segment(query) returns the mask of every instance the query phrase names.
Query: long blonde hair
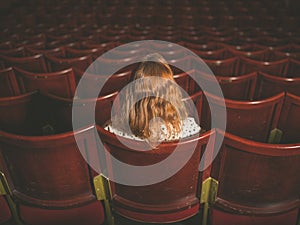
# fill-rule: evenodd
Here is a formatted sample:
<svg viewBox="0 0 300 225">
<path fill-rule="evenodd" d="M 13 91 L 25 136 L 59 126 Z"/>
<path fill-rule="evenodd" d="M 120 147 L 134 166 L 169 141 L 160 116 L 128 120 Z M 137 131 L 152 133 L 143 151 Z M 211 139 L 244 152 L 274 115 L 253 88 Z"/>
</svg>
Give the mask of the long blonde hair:
<svg viewBox="0 0 300 225">
<path fill-rule="evenodd" d="M 186 109 L 182 101 L 182 94 L 180 89 L 174 80 L 172 71 L 170 67 L 161 55 L 156 53 L 154 54 L 147 55 L 137 68 L 132 77 L 133 85 L 132 85 L 124 91 L 124 95 L 120 96 L 122 105 L 120 112 L 115 115 L 112 119 L 114 126 L 118 126 L 118 129 L 131 133 L 130 131 L 124 128 L 129 126 L 132 133 L 136 136 L 152 143 L 159 142 L 163 135 L 162 126 L 164 124 L 167 130 L 165 139 L 169 139 L 173 135 L 178 135 L 182 128 L 181 121 L 187 117 Z"/>
</svg>

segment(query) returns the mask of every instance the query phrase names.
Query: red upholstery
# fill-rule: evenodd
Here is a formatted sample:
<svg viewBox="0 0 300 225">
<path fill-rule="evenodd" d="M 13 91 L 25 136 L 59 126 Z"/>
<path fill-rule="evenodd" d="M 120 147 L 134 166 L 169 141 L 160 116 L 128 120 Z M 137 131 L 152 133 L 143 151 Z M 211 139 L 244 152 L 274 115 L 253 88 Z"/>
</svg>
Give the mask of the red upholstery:
<svg viewBox="0 0 300 225">
<path fill-rule="evenodd" d="M 93 224 L 98 225 L 104 218 L 102 203 L 96 200 L 92 185 L 91 170 L 82 156 L 75 141 L 74 132 L 77 136 L 79 145 L 92 150 L 96 148 L 94 139 L 95 131 L 94 127 L 87 127 L 78 130 L 60 134 L 39 136 L 30 136 L 16 135 L 1 131 L 0 146 L 1 153 L 5 159 L 5 165 L 2 165 L 8 170 L 9 176 L 13 182 L 13 187 L 12 191 L 15 199 L 20 207 L 20 214 L 25 224 L 49 224 L 54 225 L 67 223 L 74 224 L 86 224 L 83 218 Z"/>
<path fill-rule="evenodd" d="M 7 56 L 18 57 L 24 57 L 25 55 L 25 51 L 24 46 L 21 46 L 16 48 L 10 49 L 0 50 L 0 54 Z"/>
<path fill-rule="evenodd" d="M 268 74 L 263 72 L 259 72 L 256 94 L 255 94 L 257 99 L 262 99 L 267 98 L 273 96 L 282 92 L 287 92 L 300 96 L 300 76 L 298 77 L 293 78 L 279 77 Z"/>
<path fill-rule="evenodd" d="M 261 71 L 275 75 L 279 76 L 283 76 L 284 75 L 287 68 L 288 62 L 288 58 L 270 62 L 262 61 L 255 60 L 244 57 L 241 57 L 239 73 L 242 74 L 259 71 Z"/>
<path fill-rule="evenodd" d="M 92 103 L 95 99 L 86 99 L 74 100 L 71 98 L 63 98 L 55 95 L 49 94 L 45 94 L 44 93 L 47 111 L 51 112 L 50 118 L 52 118 L 52 125 L 56 131 L 60 132 L 64 132 L 72 130 L 72 110 L 73 108 L 78 111 L 78 122 L 81 127 L 87 126 L 93 124 L 94 120 L 98 125 L 102 125 L 110 119 L 111 113 L 111 108 L 114 101 L 118 93 L 115 92 L 108 95 L 102 96 L 96 99 L 95 119 L 90 117 L 92 108 L 90 107 Z"/>
<path fill-rule="evenodd" d="M 300 60 L 290 59 L 288 64 L 288 68 L 286 74 L 287 77 L 300 77 Z"/>
<path fill-rule="evenodd" d="M 230 57 L 228 56 L 232 56 L 227 50 L 226 48 L 222 48 L 224 49 L 219 49 L 211 51 L 212 50 L 203 51 L 192 49 L 191 50 L 201 58 L 204 59 L 210 59 L 214 60 L 218 59 L 220 60 L 225 59 Z"/>
<path fill-rule="evenodd" d="M 135 166 L 151 165 L 161 161 L 170 155 L 178 145 L 181 154 L 187 155 L 192 145 L 197 144 L 196 150 L 193 147 L 193 154 L 186 164 L 175 174 L 169 178 L 160 182 L 154 184 L 141 186 L 133 186 L 120 184 L 116 182 L 111 182 L 112 196 L 112 206 L 116 212 L 130 219 L 145 222 L 159 222 L 164 223 L 184 220 L 196 214 L 199 206 L 199 196 L 200 190 L 198 186 L 199 182 L 202 182 L 202 172 L 198 171 L 200 159 L 203 148 L 207 143 L 210 136 L 214 134 L 213 131 L 208 132 L 199 136 L 195 135 L 182 141 L 181 143 L 173 142 L 162 143 L 155 149 L 144 151 L 133 150 L 123 144 L 117 139 L 115 135 L 107 131 L 102 128 L 98 127 L 98 131 L 107 151 L 119 160 Z M 149 147 L 147 143 L 128 139 L 122 138 L 126 143 L 131 145 L 135 143 L 145 149 Z M 123 172 L 118 170 L 113 167 L 108 167 L 109 174 L 113 176 L 113 174 Z M 170 166 L 179 163 L 172 160 Z"/>
<path fill-rule="evenodd" d="M 1 129 L 6 131 L 21 134 L 33 134 L 38 131 L 36 129 L 39 123 L 38 117 L 34 110 L 37 102 L 37 92 L 32 92 L 21 95 L 9 97 L 0 98 L 0 123 Z"/>
<path fill-rule="evenodd" d="M 91 65 L 93 61 L 91 55 L 87 55 L 75 58 L 64 58 L 56 56 L 49 54 L 47 54 L 46 57 L 47 63 L 49 70 L 53 72 L 62 70 L 67 69 L 71 67 L 75 67 L 80 69 L 84 71 Z"/>
<path fill-rule="evenodd" d="M 284 98 L 284 93 L 279 94 L 270 98 L 258 101 L 240 101 L 225 99 L 225 102 L 227 114 L 227 122 L 226 131 L 227 131 L 236 135 L 253 140 L 264 142 L 268 141 L 270 131 L 277 127 L 280 114 Z M 203 102 L 203 108 L 201 116 L 201 126 L 206 130 L 210 129 L 211 123 L 211 113 L 207 100 Z M 208 93 L 205 93 L 206 99 L 207 97 L 214 108 L 213 115 L 218 122 L 218 113 L 223 112 L 219 110 L 224 110 L 221 99 Z"/>
<path fill-rule="evenodd" d="M 216 60 L 204 59 L 204 62 L 209 66 L 213 73 L 214 74 L 222 76 L 232 76 L 236 74 L 236 69 L 238 65 L 238 58 L 236 57 L 232 57 L 234 58 L 230 58 L 221 60 Z M 245 72 L 244 74 L 246 74 Z"/>
<path fill-rule="evenodd" d="M 214 88 L 216 84 L 215 82 L 217 81 L 221 88 L 224 98 L 228 99 L 237 100 L 253 100 L 256 85 L 257 77 L 257 72 L 247 74 L 238 76 L 220 76 L 216 75 L 216 80 L 213 80 L 211 76 L 203 73 L 197 75 L 201 77 L 202 84 L 205 88 L 207 92 L 214 94 L 217 94 Z"/>
<path fill-rule="evenodd" d="M 23 69 L 28 71 L 35 72 L 39 72 L 43 73 L 47 72 L 47 69 L 45 60 L 43 56 L 43 55 L 38 54 L 38 55 L 23 57 L 12 57 L 1 55 L 0 54 L 0 58 L 3 62 L 4 61 L 6 67 L 10 67 L 15 66 Z"/>
<path fill-rule="evenodd" d="M 21 69 L 15 68 L 16 73 L 18 82 L 21 90 L 24 93 L 37 90 L 41 92 L 52 93 L 64 97 L 70 97 L 74 96 L 75 91 L 76 87 L 74 74 L 71 68 L 56 72 L 46 73 L 32 73 Z"/>
<path fill-rule="evenodd" d="M 77 84 L 81 81 L 81 92 L 82 96 L 87 97 L 85 98 L 94 97 L 96 97 L 91 94 L 97 93 L 101 96 L 107 95 L 112 93 L 116 91 L 119 91 L 128 84 L 131 77 L 131 70 L 126 71 L 118 73 L 115 74 L 109 77 L 109 75 L 101 74 L 94 74 L 87 72 L 82 71 L 76 68 L 74 70 Z M 102 84 L 103 85 L 100 91 L 100 84 Z"/>
<path fill-rule="evenodd" d="M 177 74 L 174 74 L 174 79 L 179 86 L 184 90 L 185 90 L 185 92 L 189 94 L 193 94 L 194 92 L 193 83 L 192 85 L 191 79 L 191 74 L 195 72 L 194 70 L 191 70 L 189 71 Z"/>
<path fill-rule="evenodd" d="M 297 219 L 300 202 L 299 198 L 300 182 L 299 172 L 300 166 L 300 144 L 268 144 L 247 140 L 218 130 L 216 135 L 224 135 L 224 139 L 222 147 L 219 152 L 217 158 L 213 163 L 212 172 L 212 176 L 219 182 L 217 195 L 215 201 L 212 205 L 211 225 L 244 224 L 255 225 L 276 224 L 280 225 L 284 224 L 291 225 L 295 225 Z M 282 185 L 279 185 L 279 180 Z"/>
<path fill-rule="evenodd" d="M 104 51 L 105 50 L 101 47 L 97 48 L 85 49 L 78 49 L 70 47 L 67 47 L 65 48 L 67 57 L 72 58 L 73 56 L 73 58 L 82 56 L 91 55 L 93 59 L 95 59 L 99 57 Z"/>
</svg>

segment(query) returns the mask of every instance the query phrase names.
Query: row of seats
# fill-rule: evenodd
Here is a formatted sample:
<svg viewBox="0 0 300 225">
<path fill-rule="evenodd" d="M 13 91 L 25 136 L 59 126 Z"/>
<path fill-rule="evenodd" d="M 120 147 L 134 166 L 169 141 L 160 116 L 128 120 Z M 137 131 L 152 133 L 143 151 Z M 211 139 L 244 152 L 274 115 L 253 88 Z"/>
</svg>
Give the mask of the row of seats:
<svg viewBox="0 0 300 225">
<path fill-rule="evenodd" d="M 234 57 L 243 56 L 254 60 L 270 62 L 287 58 L 292 58 L 299 61 L 300 46 L 295 44 L 288 44 L 270 48 L 267 46 L 256 44 L 241 44 L 237 46 L 230 44 L 215 42 L 206 42 L 202 40 L 204 43 L 192 43 L 185 41 L 178 42 L 179 45 L 182 45 L 190 50 L 200 57 L 208 60 L 211 59 L 220 60 Z M 115 41 L 99 43 L 99 44 L 88 41 L 78 41 L 72 42 L 69 39 L 70 43 L 56 43 L 52 47 L 44 41 L 39 42 L 30 45 L 12 48 L 6 48 L 7 46 L 0 50 L 0 55 L 19 58 L 28 56 L 32 56 L 36 54 L 45 54 L 55 56 L 71 57 L 91 55 L 95 59 L 107 51 L 121 44 L 121 43 Z M 149 44 L 144 43 L 142 47 L 145 49 L 153 49 L 170 54 L 169 58 L 174 59 L 182 57 L 183 53 L 174 45 L 171 47 L 166 48 L 167 44 L 164 46 L 159 46 L 155 43 Z M 5 42 L 7 45 L 11 42 Z"/>
<path fill-rule="evenodd" d="M 228 47 L 233 46 L 242 50 L 252 44 L 249 51 L 254 50 L 273 49 L 279 51 L 287 50 L 291 53 L 290 57 L 299 57 L 299 40 L 292 33 L 291 36 L 277 38 L 271 35 L 264 35 L 250 36 L 243 31 L 226 31 L 225 35 L 218 34 L 222 32 L 222 31 L 207 30 L 209 31 L 188 30 L 183 32 L 169 30 L 163 31 L 159 26 L 159 31 L 154 30 L 144 31 L 126 29 L 121 32 L 117 30 L 117 33 L 113 30 L 109 32 L 104 29 L 95 27 L 87 27 L 80 31 L 74 31 L 59 33 L 61 31 L 53 32 L 42 31 L 35 34 L 27 34 L 26 36 L 13 34 L 13 36 L 9 35 L 1 41 L 0 46 L 1 51 L 5 54 L 24 54 L 24 50 L 20 47 L 25 46 L 32 48 L 41 48 L 42 44 L 39 42 L 46 43 L 48 48 L 53 48 L 77 42 L 84 42 L 94 42 L 99 44 L 104 42 L 117 41 L 124 43 L 132 41 L 157 39 L 180 43 L 183 42 L 191 43 L 190 47 L 200 50 L 202 46 L 211 42 L 217 42 L 221 43 L 219 46 L 215 45 L 218 49 L 222 47 Z M 85 29 L 96 29 L 96 32 L 85 31 Z M 11 48 L 15 48 L 15 50 L 7 51 Z M 260 32 L 255 30 L 252 32 Z M 239 52 L 231 52 L 235 54 Z"/>
<path fill-rule="evenodd" d="M 223 119 L 219 115 L 225 110 L 227 114 L 227 131 L 239 136 L 261 142 L 271 142 L 294 143 L 299 142 L 299 126 L 297 112 L 299 112 L 300 102 L 300 97 L 289 93 L 285 94 L 281 93 L 272 97 L 257 101 L 242 101 L 225 99 L 225 109 L 221 98 L 205 92 L 205 98 L 199 97 L 203 92 L 198 92 L 190 96 L 194 101 L 198 111 L 192 113 L 203 129 L 208 130 L 216 127 L 211 127 L 212 117 L 215 117 L 217 127 L 221 124 Z M 17 96 L 0 98 L 0 110 L 1 118 L 0 123 L 1 129 L 9 132 L 27 135 L 35 135 L 52 134 L 64 132 L 72 130 L 72 108 L 77 111 L 77 123 L 79 127 L 86 126 L 96 123 L 101 126 L 110 119 L 112 107 L 114 101 L 119 94 L 116 92 L 96 98 L 87 98 L 83 99 L 77 98 L 65 98 L 53 94 L 45 93 L 41 95 L 36 92 L 31 92 Z M 96 107 L 93 113 L 93 105 L 95 101 Z"/>
<path fill-rule="evenodd" d="M 231 53 L 224 49 L 212 50 L 208 49 L 204 51 L 192 49 L 196 55 L 185 55 L 188 53 L 181 50 L 173 50 L 177 47 L 164 48 L 157 46 L 153 46 L 149 48 L 142 46 L 142 48 L 136 49 L 128 49 L 128 52 L 116 50 L 109 53 L 111 58 L 106 60 L 108 64 L 115 64 L 125 62 L 130 62 L 138 59 L 139 57 L 148 52 L 158 51 L 168 60 L 170 64 L 183 63 L 187 67 L 193 68 L 198 66 L 195 57 L 198 56 L 207 64 L 215 75 L 220 76 L 236 76 L 253 72 L 260 71 L 283 77 L 298 77 L 300 65 L 299 60 L 288 57 L 285 53 L 274 53 L 269 50 L 255 51 L 256 52 L 231 50 Z M 52 72 L 73 67 L 79 68 L 84 71 L 94 62 L 95 65 L 98 62 L 97 57 L 102 54 L 110 48 L 116 46 L 114 42 L 102 45 L 94 45 L 93 47 L 81 49 L 69 47 L 49 49 L 33 49 L 29 48 L 33 56 L 12 56 L 8 54 L 9 50 L 5 50 L 7 55 L 0 54 L 0 65 L 2 68 L 14 66 L 33 72 Z M 19 50 L 23 51 L 23 48 L 11 49 L 11 54 L 18 54 Z"/>
<path fill-rule="evenodd" d="M 95 139 L 96 130 L 94 126 L 71 132 L 56 135 L 36 137 L 16 135 L 1 131 L 0 141 L 1 153 L 6 161 L 1 163 L 1 169 L 5 172 L 8 183 L 14 186 L 13 192 L 1 192 L 0 202 L 5 206 L 1 212 L 3 222 L 13 214 L 19 219 L 26 224 L 36 225 L 40 224 L 53 225 L 69 224 L 76 225 L 87 224 L 91 225 L 102 224 L 106 218 L 107 224 L 112 224 L 113 219 L 110 213 L 111 208 L 117 213 L 133 220 L 160 223 L 179 221 L 189 218 L 202 211 L 204 224 L 207 219 L 212 224 L 235 224 L 239 221 L 246 225 L 256 224 L 291 225 L 296 224 L 299 204 L 299 183 L 300 148 L 299 144 L 266 144 L 252 141 L 218 130 L 211 130 L 200 135 L 193 136 L 179 143 L 173 142 L 160 144 L 157 149 L 142 152 L 130 149 L 112 134 L 100 127 L 96 128 L 107 151 L 105 164 L 96 151 L 97 147 Z M 112 156 L 131 165 L 142 167 L 163 160 L 171 154 L 175 148 L 180 148 L 176 156 L 187 161 L 176 174 L 161 182 L 149 185 L 139 186 L 134 186 L 122 184 L 109 179 L 103 174 L 97 175 L 84 161 L 74 139 L 74 133 L 77 137 L 77 143 L 84 148 L 84 157 L 93 157 L 94 166 L 98 163 L 99 168 L 105 168 L 112 178 L 127 173 L 115 168 L 110 164 L 106 164 Z M 214 145 L 224 136 L 220 151 L 214 153 Z M 177 157 L 167 164 L 169 170 L 179 163 Z M 130 140 L 126 140 L 127 144 L 137 144 L 142 147 L 147 143 Z M 210 167 L 206 166 L 215 155 L 216 159 Z M 2 177 L 1 182 L 6 190 L 10 190 Z M 6 200 L 12 197 L 14 201 L 7 204 Z M 104 214 L 103 203 L 106 203 L 106 214 Z M 101 167 L 98 161 L 107 165 Z M 209 218 L 207 212 L 208 207 L 210 211 Z M 279 185 L 278 180 L 285 186 Z"/>
<path fill-rule="evenodd" d="M 215 41 L 229 43 L 233 42 L 248 43 L 256 43 L 264 45 L 269 45 L 271 44 L 277 46 L 291 43 L 298 44 L 299 40 L 296 33 L 292 31 L 281 30 L 267 31 L 266 30 L 257 28 L 250 31 L 239 28 L 219 29 L 204 26 L 192 27 L 186 30 L 182 27 L 170 27 L 166 28 L 160 26 L 143 29 L 138 25 L 123 28 L 119 26 L 113 27 L 102 26 L 86 24 L 82 25 L 78 28 L 60 26 L 58 27 L 44 27 L 41 23 L 38 28 L 34 30 L 25 28 L 27 27 L 14 28 L 14 30 L 6 30 L 1 38 L 1 45 L 5 48 L 5 43 L 9 41 L 18 45 L 23 44 L 34 43 L 34 41 L 47 41 L 49 42 L 63 40 L 68 40 L 70 41 L 94 38 L 100 40 L 120 40 L 124 42 L 129 40 L 140 39 L 169 39 L 173 41 L 188 40 L 195 42 L 203 40 Z M 95 31 L 91 33 L 91 29 L 95 29 Z M 254 31 L 256 34 L 252 35 Z M 184 33 L 181 32 L 182 29 Z"/>
<path fill-rule="evenodd" d="M 133 65 L 124 70 L 117 71 L 113 76 L 109 77 L 106 75 L 98 75 L 94 73 L 76 68 L 68 68 L 54 72 L 40 73 L 32 72 L 16 67 L 4 69 L 0 70 L 0 96 L 5 97 L 16 96 L 37 90 L 54 94 L 61 97 L 74 97 L 76 87 L 81 80 L 81 98 L 88 97 L 93 97 L 92 94 L 96 91 L 100 92 L 99 95 L 106 95 L 120 90 L 129 83 L 132 73 Z M 175 72 L 174 79 L 187 93 L 192 94 L 200 90 L 199 85 L 195 83 L 194 78 L 208 93 L 216 94 L 214 85 L 218 83 L 222 89 L 224 97 L 228 99 L 239 100 L 243 100 L 264 99 L 273 96 L 282 92 L 289 92 L 300 97 L 299 86 L 300 78 L 279 77 L 263 72 L 253 72 L 238 76 L 213 76 L 201 71 L 194 70 L 190 70 L 186 72 L 174 69 Z M 100 91 L 99 87 L 100 83 L 104 85 Z"/>
</svg>

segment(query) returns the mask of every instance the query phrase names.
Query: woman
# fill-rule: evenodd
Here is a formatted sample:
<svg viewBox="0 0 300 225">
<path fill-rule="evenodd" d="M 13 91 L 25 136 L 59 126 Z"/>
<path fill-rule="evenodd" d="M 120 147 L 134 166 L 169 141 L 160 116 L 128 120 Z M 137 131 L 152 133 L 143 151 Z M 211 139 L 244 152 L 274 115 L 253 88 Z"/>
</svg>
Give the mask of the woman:
<svg viewBox="0 0 300 225">
<path fill-rule="evenodd" d="M 182 100 L 182 94 L 181 90 L 174 80 L 172 70 L 165 60 L 161 55 L 155 53 L 146 56 L 133 74 L 132 82 L 124 90 L 124 94 L 120 94 L 120 109 L 112 117 L 112 124 L 106 127 L 107 130 L 118 135 L 138 140 L 147 140 L 151 145 L 163 141 L 174 140 L 192 135 L 200 132 L 200 128 L 193 118 L 187 116 L 187 111 Z"/>
</svg>

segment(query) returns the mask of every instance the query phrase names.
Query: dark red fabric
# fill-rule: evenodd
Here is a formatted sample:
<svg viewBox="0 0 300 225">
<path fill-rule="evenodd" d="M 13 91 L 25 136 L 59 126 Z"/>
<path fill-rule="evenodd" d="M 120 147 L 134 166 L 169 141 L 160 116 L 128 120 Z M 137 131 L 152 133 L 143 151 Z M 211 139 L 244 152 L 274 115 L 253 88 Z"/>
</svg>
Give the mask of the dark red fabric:
<svg viewBox="0 0 300 225">
<path fill-rule="evenodd" d="M 53 210 L 54 209 L 45 209 L 33 207 L 32 206 L 20 205 L 19 207 L 21 219 L 27 224 L 34 225 L 98 225 L 103 224 L 105 215 L 104 212 L 103 207 L 100 201 L 95 201 L 86 205 L 68 209 L 60 209 L 62 210 L 57 209 Z"/>
<path fill-rule="evenodd" d="M 297 220 L 298 210 L 298 209 L 282 214 L 278 215 L 268 216 L 260 216 L 262 217 L 255 216 L 231 214 L 217 209 L 212 209 L 211 212 L 211 225 L 295 225 Z"/>
<path fill-rule="evenodd" d="M 12 216 L 10 209 L 7 203 L 5 198 L 3 197 L 5 196 L 0 196 L 0 224 L 7 222 Z"/>
<path fill-rule="evenodd" d="M 157 223 L 166 223 L 182 221 L 183 220 L 191 217 L 198 213 L 199 209 L 199 205 L 196 205 L 192 207 L 182 211 L 177 212 L 173 212 L 161 214 L 140 213 L 127 210 L 123 208 L 115 208 L 116 211 L 121 215 L 127 218 L 138 221 L 142 222 Z"/>
</svg>

